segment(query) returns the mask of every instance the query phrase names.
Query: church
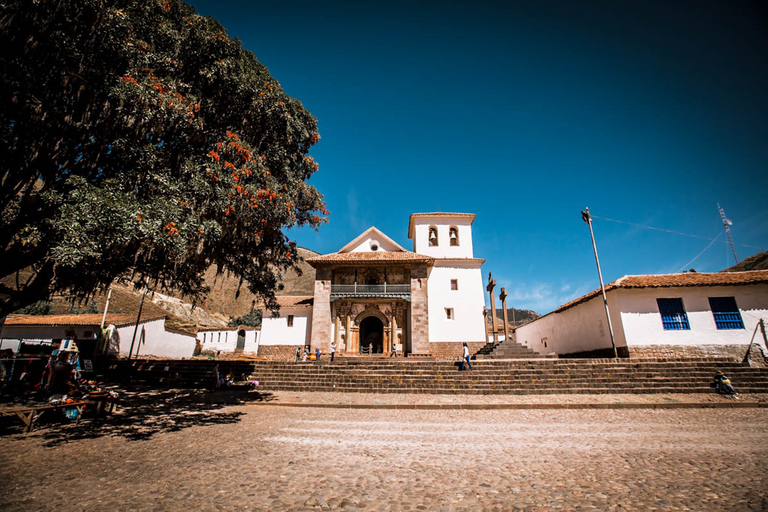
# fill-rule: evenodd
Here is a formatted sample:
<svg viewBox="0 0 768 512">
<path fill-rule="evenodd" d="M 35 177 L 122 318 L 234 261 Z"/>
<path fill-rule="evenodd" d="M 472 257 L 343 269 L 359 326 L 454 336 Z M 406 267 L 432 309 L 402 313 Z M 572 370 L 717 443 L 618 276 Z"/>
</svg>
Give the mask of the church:
<svg viewBox="0 0 768 512">
<path fill-rule="evenodd" d="M 377 228 L 369 228 L 336 252 L 306 259 L 315 270 L 314 297 L 281 297 L 286 307 L 281 307 L 280 318 L 264 318 L 260 353 L 281 357 L 288 355 L 285 349 L 294 350 L 297 345 L 308 345 L 327 354 L 333 342 L 337 355 L 366 356 L 391 353 L 393 349 L 405 356 L 459 356 L 466 341 L 474 352 L 485 344 L 484 301 L 481 267 L 485 261 L 473 255 L 472 226 L 475 214 L 438 212 L 412 214 L 409 219 L 408 236 L 413 242 L 413 251 L 407 250 Z M 292 335 L 267 338 L 265 330 L 269 324 L 278 322 Z M 301 304 L 301 308 L 293 308 L 292 303 Z M 284 345 L 284 350 L 277 350 L 277 345 Z"/>
</svg>

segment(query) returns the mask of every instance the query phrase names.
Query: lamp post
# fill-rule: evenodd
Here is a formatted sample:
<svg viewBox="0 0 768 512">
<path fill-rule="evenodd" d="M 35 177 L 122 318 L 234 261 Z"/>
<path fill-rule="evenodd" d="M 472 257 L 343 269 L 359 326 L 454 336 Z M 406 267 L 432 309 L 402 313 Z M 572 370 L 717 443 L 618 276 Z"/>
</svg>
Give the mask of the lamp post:
<svg viewBox="0 0 768 512">
<path fill-rule="evenodd" d="M 591 215 L 590 215 L 588 206 L 584 209 L 586 210 L 581 212 L 583 221 L 589 225 L 592 243 L 597 267 L 599 279 L 606 315 L 613 350 L 615 358 L 618 358 L 617 347 L 616 349 L 614 334 L 610 317 L 609 309 L 599 261 L 594 234 L 593 232 Z"/>
</svg>

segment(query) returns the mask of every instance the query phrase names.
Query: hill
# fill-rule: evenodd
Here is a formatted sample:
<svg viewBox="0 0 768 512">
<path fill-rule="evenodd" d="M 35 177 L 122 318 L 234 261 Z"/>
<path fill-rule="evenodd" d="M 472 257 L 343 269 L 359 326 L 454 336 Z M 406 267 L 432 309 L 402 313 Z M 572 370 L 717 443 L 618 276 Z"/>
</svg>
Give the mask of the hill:
<svg viewBox="0 0 768 512">
<path fill-rule="evenodd" d="M 508 308 L 507 311 L 509 324 L 512 326 L 519 326 L 530 322 L 542 316 L 541 315 L 531 310 L 524 310 L 513 308 Z M 497 318 L 503 321 L 503 309 L 497 309 L 496 314 Z M 491 322 L 491 317 L 489 314 L 488 318 L 489 326 Z M 497 323 L 497 327 L 502 326 L 503 328 L 503 323 L 501 324 Z"/>
<path fill-rule="evenodd" d="M 768 269 L 768 251 L 765 251 L 746 258 L 742 262 L 721 271 L 724 272 L 734 272 L 756 270 L 763 270 Z"/>
<path fill-rule="evenodd" d="M 148 316 L 167 315 L 167 328 L 196 333 L 198 326 L 218 327 L 227 325 L 230 316 L 240 316 L 248 313 L 257 299 L 244 285 L 236 297 L 239 279 L 230 275 L 216 275 L 216 267 L 211 267 L 206 274 L 206 282 L 211 288 L 210 294 L 202 304 L 193 305 L 182 298 L 177 298 L 156 292 L 147 294 L 142 311 L 142 317 Z M 283 289 L 278 291 L 276 295 L 314 295 L 315 270 L 302 260 L 299 264 L 301 273 L 294 270 L 288 271 L 283 278 Z M 74 303 L 68 296 L 55 296 L 50 299 L 50 314 L 60 314 L 94 312 L 103 312 L 107 297 L 107 292 L 96 294 L 87 304 Z M 138 313 L 142 292 L 129 285 L 115 284 L 109 306 L 109 313 Z M 304 259 L 320 254 L 300 247 L 297 252 Z M 16 274 L 2 278 L 3 283 L 7 286 L 14 286 Z M 22 282 L 31 270 L 26 269 L 20 272 Z"/>
<path fill-rule="evenodd" d="M 212 288 L 206 300 L 200 306 L 207 311 L 228 316 L 240 316 L 248 313 L 258 300 L 255 295 L 250 292 L 245 284 L 240 288 L 239 297 L 237 294 L 239 279 L 231 275 L 216 275 L 216 267 L 211 267 L 207 272 L 205 278 L 207 284 Z M 292 269 L 283 276 L 283 289 L 276 292 L 278 296 L 294 295 L 305 296 L 314 295 L 315 270 L 303 260 L 299 265 L 301 274 Z M 303 248 L 298 248 L 298 255 L 305 259 L 319 255 L 319 253 Z"/>
</svg>

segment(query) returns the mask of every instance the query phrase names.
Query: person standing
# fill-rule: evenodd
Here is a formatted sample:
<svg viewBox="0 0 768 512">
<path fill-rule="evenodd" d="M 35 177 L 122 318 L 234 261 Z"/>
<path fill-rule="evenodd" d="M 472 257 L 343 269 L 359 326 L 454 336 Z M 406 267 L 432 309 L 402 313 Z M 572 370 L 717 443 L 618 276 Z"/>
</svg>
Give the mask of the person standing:
<svg viewBox="0 0 768 512">
<path fill-rule="evenodd" d="M 295 356 L 296 357 L 295 362 L 299 362 L 300 360 L 301 351 L 301 347 L 297 347 L 296 349 Z"/>
<path fill-rule="evenodd" d="M 316 357 L 316 362 L 318 362 L 320 361 L 321 351 L 318 346 L 315 351 Z"/>
<path fill-rule="evenodd" d="M 330 361 L 332 362 L 334 361 L 335 351 L 335 343 L 333 342 L 331 342 L 330 347 Z"/>
<path fill-rule="evenodd" d="M 466 342 L 464 342 L 463 345 L 463 357 L 461 367 L 461 371 L 465 370 L 465 361 L 468 366 L 469 366 L 469 370 L 472 371 L 472 366 L 470 360 L 470 356 L 468 347 Z"/>
</svg>

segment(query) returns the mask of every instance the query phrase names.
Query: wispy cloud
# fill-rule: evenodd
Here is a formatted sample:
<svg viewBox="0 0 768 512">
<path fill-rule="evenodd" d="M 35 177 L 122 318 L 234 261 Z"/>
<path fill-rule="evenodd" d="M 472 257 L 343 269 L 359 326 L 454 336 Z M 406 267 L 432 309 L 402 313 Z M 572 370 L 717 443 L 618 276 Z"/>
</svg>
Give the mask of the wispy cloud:
<svg viewBox="0 0 768 512">
<path fill-rule="evenodd" d="M 504 286 L 508 293 L 507 306 L 522 309 L 529 309 L 541 314 L 547 313 L 566 303 L 591 291 L 597 287 L 590 284 L 581 284 L 575 287 L 566 283 L 558 286 L 550 283 L 539 282 L 529 283 L 523 283 L 502 278 L 498 280 L 498 286 Z"/>
</svg>

